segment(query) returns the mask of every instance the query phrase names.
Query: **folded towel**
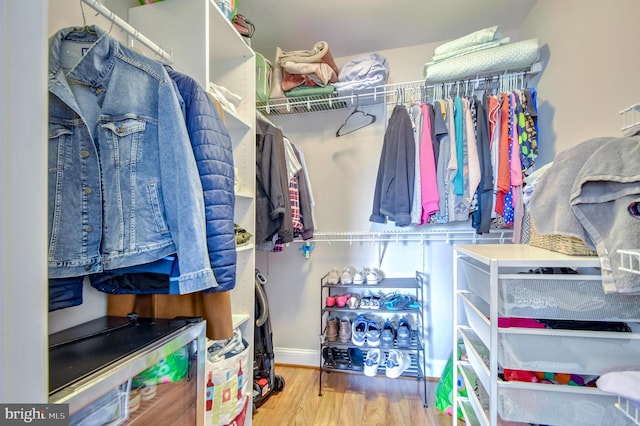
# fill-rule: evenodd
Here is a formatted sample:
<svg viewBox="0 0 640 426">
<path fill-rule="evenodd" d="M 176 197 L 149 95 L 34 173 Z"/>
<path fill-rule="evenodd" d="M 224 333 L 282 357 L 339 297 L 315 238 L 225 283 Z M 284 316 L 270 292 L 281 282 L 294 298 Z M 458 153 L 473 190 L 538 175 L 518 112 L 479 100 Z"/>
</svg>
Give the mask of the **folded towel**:
<svg viewBox="0 0 640 426">
<path fill-rule="evenodd" d="M 330 83 L 334 83 L 337 81 L 338 77 L 334 70 L 326 63 L 301 63 L 288 61 L 284 61 L 282 64 L 283 71 L 292 74 L 296 74 L 308 76 L 317 86 L 325 86 Z"/>
<path fill-rule="evenodd" d="M 338 76 L 339 70 L 336 65 L 328 46 L 327 42 L 321 41 L 315 44 L 312 50 L 306 50 L 284 51 L 279 57 L 280 66 L 284 66 L 285 61 L 286 62 L 315 63 L 320 62 L 328 63 Z"/>
<path fill-rule="evenodd" d="M 603 287 L 606 293 L 614 292 L 640 294 L 640 282 L 637 275 L 619 270 L 621 263 L 617 250 L 636 248 L 640 239 L 640 220 L 629 213 L 628 206 L 640 196 L 640 137 L 629 137 L 615 138 L 603 139 L 597 148 L 579 170 L 571 191 L 570 202 L 575 216 L 587 232 L 594 243 L 600 259 Z"/>
</svg>

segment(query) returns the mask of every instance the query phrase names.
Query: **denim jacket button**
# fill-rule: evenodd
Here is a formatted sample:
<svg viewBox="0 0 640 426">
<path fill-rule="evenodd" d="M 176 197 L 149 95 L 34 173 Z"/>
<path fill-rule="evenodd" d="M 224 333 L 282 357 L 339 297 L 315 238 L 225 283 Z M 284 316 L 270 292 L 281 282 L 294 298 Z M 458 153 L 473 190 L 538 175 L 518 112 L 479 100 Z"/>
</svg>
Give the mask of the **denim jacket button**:
<svg viewBox="0 0 640 426">
<path fill-rule="evenodd" d="M 126 130 L 126 127 L 123 125 L 121 125 L 118 130 L 121 134 L 122 133 Z"/>
<path fill-rule="evenodd" d="M 89 188 L 84 188 L 83 191 L 85 195 L 87 195 L 91 194 L 92 190 Z"/>
<path fill-rule="evenodd" d="M 84 228 L 85 232 L 92 232 L 92 227 L 90 226 L 85 226 Z"/>
<path fill-rule="evenodd" d="M 89 157 L 90 154 L 89 151 L 85 150 L 82 150 L 81 153 L 80 152 L 82 158 L 86 158 Z"/>
<path fill-rule="evenodd" d="M 96 94 L 100 94 L 103 93 L 104 89 L 100 88 L 97 88 L 95 91 Z"/>
<path fill-rule="evenodd" d="M 92 269 L 92 265 L 85 265 L 85 269 L 86 271 L 90 271 Z"/>
</svg>

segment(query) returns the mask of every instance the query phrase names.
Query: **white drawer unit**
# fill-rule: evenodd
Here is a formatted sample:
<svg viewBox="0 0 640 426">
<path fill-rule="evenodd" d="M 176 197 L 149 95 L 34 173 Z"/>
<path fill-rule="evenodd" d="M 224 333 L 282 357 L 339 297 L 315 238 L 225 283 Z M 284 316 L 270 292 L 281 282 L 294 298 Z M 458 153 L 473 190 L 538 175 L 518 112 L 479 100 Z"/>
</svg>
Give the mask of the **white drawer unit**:
<svg viewBox="0 0 640 426">
<path fill-rule="evenodd" d="M 634 424 L 616 406 L 617 397 L 594 387 L 513 381 L 505 381 L 501 374 L 503 369 L 572 374 L 595 377 L 610 369 L 627 367 L 640 357 L 640 297 L 603 292 L 599 272 L 599 257 L 570 256 L 527 245 L 454 245 L 454 348 L 461 339 L 466 351 L 466 361 L 455 360 L 454 383 L 459 372 L 464 378 L 468 397 L 461 398 L 454 394 L 454 413 L 461 406 L 467 424 L 496 426 L 504 421 L 551 425 L 621 425 Z M 557 322 L 554 328 L 530 328 L 522 322 L 531 320 L 543 323 Z M 625 331 L 612 331 L 612 325 L 624 326 Z M 585 327 L 585 321 L 598 321 L 589 327 Z"/>
</svg>

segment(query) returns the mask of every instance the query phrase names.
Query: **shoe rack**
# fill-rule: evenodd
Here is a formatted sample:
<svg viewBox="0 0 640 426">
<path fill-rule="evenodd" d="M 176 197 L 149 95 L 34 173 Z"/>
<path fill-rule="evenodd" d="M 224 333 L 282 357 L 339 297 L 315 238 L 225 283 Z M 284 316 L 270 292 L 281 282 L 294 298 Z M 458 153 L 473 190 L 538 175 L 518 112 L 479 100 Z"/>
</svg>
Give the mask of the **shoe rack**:
<svg viewBox="0 0 640 426">
<path fill-rule="evenodd" d="M 412 377 L 417 379 L 418 384 L 422 383 L 422 388 L 424 408 L 428 406 L 427 399 L 426 370 L 425 331 L 430 327 L 425 321 L 428 304 L 424 297 L 428 290 L 428 275 L 417 271 L 415 277 L 383 278 L 378 284 L 332 283 L 329 272 L 320 279 L 321 295 L 320 347 L 319 396 L 322 396 L 323 375 L 333 373 L 364 374 L 364 367 L 355 359 L 351 358 L 358 348 L 362 355 L 361 359 L 363 364 L 370 350 L 379 348 L 381 355 L 375 376 L 386 376 L 385 361 L 390 351 L 399 351 L 410 355 L 411 363 L 400 377 Z M 394 336 L 393 344 L 372 346 L 366 341 L 361 345 L 356 345 L 352 339 L 352 330 L 353 319 L 362 314 L 367 318 L 378 323 L 381 332 L 386 319 L 392 321 L 395 329 L 401 318 L 406 318 L 411 325 L 411 336 L 409 345 L 400 345 Z M 408 307 L 395 307 L 390 303 L 385 303 L 384 295 L 390 294 L 410 296 L 418 303 Z M 356 296 L 359 300 L 370 295 L 381 295 L 378 308 L 364 307 L 359 304 L 349 303 L 348 298 L 340 297 L 346 295 Z M 349 318 L 349 340 L 340 337 L 340 322 L 344 317 Z M 335 340 L 329 323 L 334 317 L 337 321 Z M 338 303 L 330 303 L 336 300 L 343 299 Z"/>
</svg>

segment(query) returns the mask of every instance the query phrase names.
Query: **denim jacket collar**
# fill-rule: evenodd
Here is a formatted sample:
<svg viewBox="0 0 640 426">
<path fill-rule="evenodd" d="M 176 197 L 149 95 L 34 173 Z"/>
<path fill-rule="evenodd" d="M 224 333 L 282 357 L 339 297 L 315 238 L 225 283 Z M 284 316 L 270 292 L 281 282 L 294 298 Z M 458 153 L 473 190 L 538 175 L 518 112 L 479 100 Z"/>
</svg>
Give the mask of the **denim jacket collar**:
<svg viewBox="0 0 640 426">
<path fill-rule="evenodd" d="M 86 55 L 64 76 L 83 84 L 93 87 L 103 86 L 114 66 L 115 58 L 119 53 L 120 46 L 118 41 L 109 36 L 109 34 L 97 26 L 92 25 L 86 28 L 80 27 L 71 27 L 60 30 L 50 39 L 49 60 L 49 79 L 59 81 L 63 73 L 60 55 L 63 40 L 70 40 L 82 42 L 93 43 L 90 48 L 91 55 Z"/>
</svg>

